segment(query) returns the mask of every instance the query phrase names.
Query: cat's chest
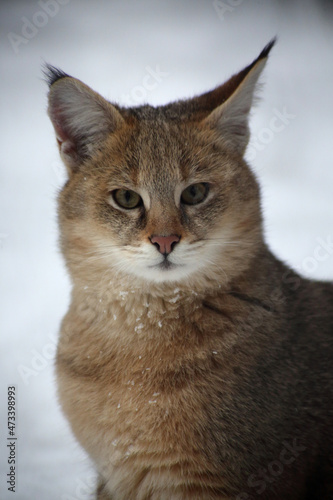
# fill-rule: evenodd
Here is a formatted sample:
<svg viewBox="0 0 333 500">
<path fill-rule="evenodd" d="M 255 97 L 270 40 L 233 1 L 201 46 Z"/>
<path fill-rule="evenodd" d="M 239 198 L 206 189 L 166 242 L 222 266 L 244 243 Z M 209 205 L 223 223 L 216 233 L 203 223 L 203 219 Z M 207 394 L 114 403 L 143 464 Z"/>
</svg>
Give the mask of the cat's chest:
<svg viewBox="0 0 333 500">
<path fill-rule="evenodd" d="M 204 446 L 201 427 L 204 418 L 205 401 L 198 388 L 203 382 L 203 373 L 208 373 L 214 354 L 205 352 L 185 353 L 170 344 L 165 350 L 156 347 L 140 346 L 138 342 L 136 351 L 129 347 L 107 354 L 103 345 L 95 360 L 91 350 L 90 358 L 85 357 L 84 362 L 87 368 L 99 358 L 100 362 L 99 369 L 90 376 L 81 376 L 77 382 L 73 374 L 64 375 L 61 387 L 64 408 L 71 421 L 75 420 L 74 429 L 79 440 L 100 465 L 101 470 L 106 469 L 106 475 L 114 478 L 119 473 L 119 483 L 128 483 L 130 479 L 125 479 L 129 467 L 133 475 L 145 465 L 151 469 L 162 468 L 169 469 L 174 463 L 181 464 L 192 458 L 195 462 Z"/>
<path fill-rule="evenodd" d="M 233 333 L 233 326 L 226 316 L 221 316 L 191 301 L 191 309 L 177 306 L 181 299 L 176 292 L 170 302 L 159 309 L 152 308 L 151 304 L 143 302 L 141 309 L 128 307 L 128 300 L 114 305 L 104 312 L 101 307 L 96 316 L 88 308 L 68 314 L 64 322 L 58 353 L 59 392 L 63 408 L 72 424 L 76 436 L 97 463 L 100 471 L 105 471 L 105 478 L 109 477 L 113 487 L 125 488 L 123 498 L 131 498 L 131 492 L 137 489 L 136 481 L 147 471 L 147 481 L 160 481 L 160 473 L 154 475 L 156 471 L 167 471 L 168 481 L 191 462 L 194 468 L 215 477 L 217 462 L 214 454 L 216 443 L 211 438 L 209 427 L 211 409 L 216 402 L 216 387 L 220 393 L 228 390 L 225 376 L 225 353 L 229 349 L 225 339 L 230 339 Z M 212 456 L 207 461 L 207 450 L 211 450 Z"/>
<path fill-rule="evenodd" d="M 72 393 L 65 403 L 69 413 L 82 409 L 80 416 L 87 426 L 92 422 L 99 429 L 106 425 L 110 448 L 117 455 L 119 449 L 125 450 L 128 441 L 134 447 L 133 440 L 145 441 L 157 444 L 156 435 L 161 441 L 160 446 L 165 449 L 166 445 L 178 447 L 174 424 L 179 421 L 179 430 L 193 427 L 193 413 L 199 415 L 202 404 L 202 397 L 196 387 L 208 380 L 210 373 L 216 369 L 219 356 L 222 350 L 221 342 L 212 335 L 208 319 L 196 304 L 192 308 L 191 313 L 185 314 L 181 308 L 168 309 L 162 306 L 157 312 L 143 303 L 143 308 L 129 311 L 116 304 L 105 313 L 108 317 L 108 322 L 98 321 L 88 310 L 81 312 L 79 321 L 77 315 L 70 313 L 64 320 L 58 352 L 58 372 L 63 381 L 60 385 L 66 395 Z M 173 307 L 179 298 L 176 293 L 169 304 Z M 170 442 L 175 437 L 175 444 Z"/>
</svg>

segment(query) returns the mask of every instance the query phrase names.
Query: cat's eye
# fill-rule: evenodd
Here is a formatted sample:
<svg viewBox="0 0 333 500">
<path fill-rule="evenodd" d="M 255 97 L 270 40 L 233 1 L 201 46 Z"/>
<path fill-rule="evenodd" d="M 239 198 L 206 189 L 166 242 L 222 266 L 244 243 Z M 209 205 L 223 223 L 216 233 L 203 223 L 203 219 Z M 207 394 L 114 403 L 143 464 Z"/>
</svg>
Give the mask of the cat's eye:
<svg viewBox="0 0 333 500">
<path fill-rule="evenodd" d="M 111 193 L 114 200 L 121 208 L 130 209 L 128 210 L 133 209 L 139 207 L 143 203 L 140 195 L 134 191 L 127 189 L 119 189 L 115 190 Z"/>
<path fill-rule="evenodd" d="M 204 201 L 208 194 L 209 188 L 208 183 L 197 183 L 187 187 L 181 194 L 181 202 L 187 205 L 195 205 L 200 203 Z"/>
</svg>

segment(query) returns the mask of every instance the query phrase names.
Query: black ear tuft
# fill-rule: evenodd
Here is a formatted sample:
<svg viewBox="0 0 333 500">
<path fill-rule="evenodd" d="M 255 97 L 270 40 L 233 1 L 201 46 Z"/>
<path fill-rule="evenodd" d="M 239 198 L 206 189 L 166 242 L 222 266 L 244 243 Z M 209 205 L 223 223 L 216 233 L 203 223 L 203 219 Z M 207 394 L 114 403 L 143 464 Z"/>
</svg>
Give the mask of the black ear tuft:
<svg viewBox="0 0 333 500">
<path fill-rule="evenodd" d="M 264 48 L 258 57 L 257 60 L 259 60 L 268 56 L 271 50 L 275 44 L 277 40 L 277 36 L 275 36 Z"/>
<path fill-rule="evenodd" d="M 55 67 L 47 63 L 45 63 L 43 69 L 43 73 L 46 81 L 50 87 L 57 81 L 60 79 L 70 76 L 58 68 Z"/>
</svg>

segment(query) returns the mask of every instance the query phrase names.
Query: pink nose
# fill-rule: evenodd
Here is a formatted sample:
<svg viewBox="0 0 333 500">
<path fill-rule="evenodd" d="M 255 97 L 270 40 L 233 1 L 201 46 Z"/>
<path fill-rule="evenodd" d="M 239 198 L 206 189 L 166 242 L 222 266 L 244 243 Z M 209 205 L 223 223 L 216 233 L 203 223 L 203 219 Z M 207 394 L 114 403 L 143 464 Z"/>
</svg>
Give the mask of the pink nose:
<svg viewBox="0 0 333 500">
<path fill-rule="evenodd" d="M 180 241 L 180 237 L 176 235 L 171 235 L 169 236 L 152 236 L 150 239 L 151 243 L 155 245 L 158 249 L 161 254 L 167 255 L 171 253 L 175 245 Z"/>
</svg>

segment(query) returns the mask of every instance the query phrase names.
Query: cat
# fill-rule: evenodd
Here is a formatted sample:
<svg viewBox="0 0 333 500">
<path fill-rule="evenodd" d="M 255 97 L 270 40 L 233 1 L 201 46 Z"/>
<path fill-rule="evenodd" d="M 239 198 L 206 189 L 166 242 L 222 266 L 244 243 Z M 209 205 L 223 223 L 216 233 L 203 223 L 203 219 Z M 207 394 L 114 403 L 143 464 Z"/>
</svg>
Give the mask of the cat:
<svg viewBox="0 0 333 500">
<path fill-rule="evenodd" d="M 263 238 L 259 184 L 243 157 L 249 140 L 248 118 L 261 74 L 275 40 L 271 41 L 251 64 L 217 88 L 200 96 L 157 107 L 148 105 L 126 108 L 109 102 L 81 82 L 49 64 L 45 70 L 50 87 L 48 113 L 53 124 L 61 157 L 67 168 L 68 179 L 59 196 L 60 244 L 72 282 L 72 301 L 62 324 L 56 360 L 59 400 L 75 436 L 93 460 L 100 479 L 96 491 L 97 500 L 187 500 L 191 499 L 265 500 L 328 500 L 333 498 L 332 393 L 333 283 L 305 280 L 273 256 Z"/>
</svg>

